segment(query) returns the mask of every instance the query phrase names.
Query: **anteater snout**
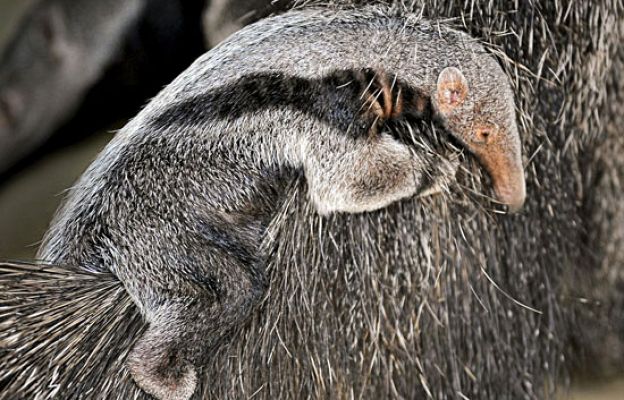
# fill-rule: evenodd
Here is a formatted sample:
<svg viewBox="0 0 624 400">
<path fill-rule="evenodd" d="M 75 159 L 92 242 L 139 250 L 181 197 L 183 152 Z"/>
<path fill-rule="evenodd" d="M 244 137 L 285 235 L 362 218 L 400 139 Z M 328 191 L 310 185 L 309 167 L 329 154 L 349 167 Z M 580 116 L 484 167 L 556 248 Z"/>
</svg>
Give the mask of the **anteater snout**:
<svg viewBox="0 0 624 400">
<path fill-rule="evenodd" d="M 526 197 L 526 191 L 523 173 L 522 175 L 503 185 L 495 183 L 495 191 L 499 201 L 502 203 L 507 205 L 510 212 L 516 212 L 520 210 L 524 204 Z"/>
<path fill-rule="evenodd" d="M 477 153 L 477 157 L 488 172 L 492 179 L 494 190 L 499 201 L 508 206 L 510 212 L 518 212 L 522 207 L 526 198 L 526 192 L 524 172 L 520 148 L 519 144 L 511 149 L 507 146 L 490 146 L 484 151 Z"/>
</svg>

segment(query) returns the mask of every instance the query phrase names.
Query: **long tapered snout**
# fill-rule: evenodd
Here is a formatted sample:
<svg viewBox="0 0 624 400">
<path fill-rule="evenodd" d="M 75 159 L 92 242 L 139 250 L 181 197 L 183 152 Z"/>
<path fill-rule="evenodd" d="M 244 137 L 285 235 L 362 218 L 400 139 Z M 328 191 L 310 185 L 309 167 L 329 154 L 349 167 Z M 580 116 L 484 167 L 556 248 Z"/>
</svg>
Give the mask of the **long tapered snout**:
<svg viewBox="0 0 624 400">
<path fill-rule="evenodd" d="M 520 138 L 512 117 L 505 119 L 505 111 L 513 114 L 514 106 L 511 91 L 502 97 L 493 97 L 503 102 L 503 108 L 499 107 L 498 112 L 490 111 L 484 115 L 494 115 L 493 121 L 498 120 L 500 124 L 493 123 L 484 117 L 482 108 L 473 108 L 473 113 L 482 118 L 477 118 L 477 123 L 472 123 L 468 132 L 463 129 L 461 124 L 454 126 L 453 119 L 461 121 L 461 115 L 466 112 L 461 108 L 471 91 L 466 78 L 460 69 L 453 67 L 447 67 L 441 71 L 438 77 L 435 93 L 433 97 L 434 108 L 446 123 L 449 130 L 455 134 L 479 160 L 491 176 L 498 200 L 507 205 L 510 212 L 516 212 L 523 206 L 526 196 L 524 173 L 522 162 Z M 476 92 L 487 92 L 485 89 Z"/>
<path fill-rule="evenodd" d="M 525 180 L 520 147 L 519 143 L 510 146 L 508 142 L 501 143 L 493 143 L 486 146 L 487 148 L 475 153 L 480 162 L 487 171 L 491 177 L 496 195 L 499 201 L 505 204 L 509 207 L 509 211 L 516 212 L 520 210 L 525 201 L 526 195 Z"/>
</svg>

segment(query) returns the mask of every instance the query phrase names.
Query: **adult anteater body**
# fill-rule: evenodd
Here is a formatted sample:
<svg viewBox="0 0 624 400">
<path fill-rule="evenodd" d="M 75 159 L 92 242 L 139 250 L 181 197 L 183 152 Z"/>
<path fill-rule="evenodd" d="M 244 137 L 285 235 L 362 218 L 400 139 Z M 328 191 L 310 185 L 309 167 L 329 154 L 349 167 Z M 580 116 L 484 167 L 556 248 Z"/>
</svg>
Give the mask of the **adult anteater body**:
<svg viewBox="0 0 624 400">
<path fill-rule="evenodd" d="M 513 80 L 521 114 L 521 135 L 527 155 L 528 200 L 522 215 L 500 216 L 470 193 L 481 191 L 480 169 L 475 164 L 456 178 L 467 190 L 453 190 L 441 196 L 402 202 L 379 211 L 358 215 L 319 216 L 308 200 L 304 180 L 295 181 L 262 243 L 269 253 L 269 295 L 250 323 L 200 371 L 199 388 L 194 398 L 388 398 L 546 398 L 565 369 L 568 339 L 584 309 L 575 299 L 574 273 L 598 265 L 587 248 L 587 236 L 592 234 L 584 205 L 591 202 L 593 184 L 584 179 L 594 160 L 584 157 L 603 138 L 601 127 L 619 112 L 600 113 L 613 95 L 607 91 L 608 61 L 620 39 L 619 2 L 581 3 L 550 2 L 517 9 L 505 1 L 446 5 L 432 0 L 415 4 L 413 9 L 431 18 L 462 17 L 468 31 L 488 42 Z M 6 264 L 1 275 L 2 328 L 3 396 L 56 393 L 62 398 L 148 398 L 134 384 L 122 362 L 145 327 L 134 305 L 113 275 L 55 267 L 43 268 Z M 434 156 L 450 151 L 429 126 L 421 126 L 423 142 Z M 617 180 L 605 180 L 604 191 L 619 190 Z M 384 14 L 408 12 L 398 5 Z"/>
</svg>

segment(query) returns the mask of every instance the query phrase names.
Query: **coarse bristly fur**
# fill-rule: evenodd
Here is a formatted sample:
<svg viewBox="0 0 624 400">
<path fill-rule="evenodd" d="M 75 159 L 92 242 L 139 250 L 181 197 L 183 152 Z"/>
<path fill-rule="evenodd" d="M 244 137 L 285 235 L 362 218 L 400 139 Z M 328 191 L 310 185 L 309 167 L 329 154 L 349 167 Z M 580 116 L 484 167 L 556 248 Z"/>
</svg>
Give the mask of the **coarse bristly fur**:
<svg viewBox="0 0 624 400">
<path fill-rule="evenodd" d="M 250 25 L 201 58 L 147 105 L 112 141 L 73 188 L 47 234 L 39 258 L 55 264 L 76 265 L 87 270 L 110 271 L 119 278 L 150 326 L 133 347 L 126 364 L 139 387 L 161 400 L 189 399 L 197 385 L 197 369 L 205 365 L 230 334 L 247 320 L 266 291 L 266 255 L 261 246 L 269 224 L 287 196 L 285 185 L 302 174 L 316 212 L 324 216 L 337 212 L 357 213 L 374 211 L 447 182 L 430 181 L 432 175 L 453 177 L 447 161 L 406 144 L 400 133 L 390 131 L 388 122 L 434 117 L 488 168 L 498 196 L 516 210 L 524 201 L 524 180 L 514 104 L 507 78 L 494 59 L 468 35 L 413 17 L 388 16 L 364 8 L 355 12 L 295 11 Z M 357 39 L 365 39 L 366 46 L 352 47 Z M 375 53 L 381 45 L 387 52 Z"/>
<path fill-rule="evenodd" d="M 520 134 L 530 160 L 527 171 L 529 195 L 523 214 L 499 216 L 473 195 L 482 191 L 479 168 L 461 159 L 458 177 L 446 181 L 453 168 L 432 180 L 444 182 L 443 195 L 403 201 L 371 213 L 319 215 L 309 198 L 304 177 L 282 188 L 284 198 L 259 246 L 266 254 L 268 278 L 266 298 L 249 323 L 232 331 L 232 336 L 197 373 L 198 388 L 192 398 L 468 398 L 491 399 L 544 398 L 550 396 L 567 355 L 565 345 L 583 306 L 570 295 L 569 271 L 591 270 L 596 260 L 588 257 L 585 204 L 589 204 L 582 153 L 604 136 L 599 125 L 619 112 L 596 113 L 606 107 L 608 60 L 620 38 L 619 3 L 603 1 L 598 4 L 550 2 L 516 10 L 512 3 L 500 1 L 453 3 L 427 1 L 393 8 L 379 7 L 376 14 L 391 19 L 412 9 L 430 19 L 456 17 L 472 35 L 487 40 L 512 80 L 521 115 Z M 80 272 L 74 267 L 34 267 L 6 264 L 0 276 L 2 313 L 1 360 L 4 367 L 0 382 L 6 389 L 0 397 L 45 398 L 55 393 L 61 398 L 147 398 L 120 364 L 147 327 L 117 280 L 105 271 Z M 454 151 L 429 125 L 386 124 L 384 132 L 411 142 L 423 159 L 442 166 Z M 176 204 L 164 204 L 145 180 L 127 190 L 140 189 L 155 196 L 140 207 L 148 213 L 157 205 L 175 211 Z M 104 249 L 112 233 L 97 226 L 85 227 L 85 234 L 103 239 L 98 250 Z M 178 262 L 175 235 L 151 242 L 157 248 L 166 241 L 168 254 Z M 158 226 L 145 225 L 140 238 L 161 233 Z M 204 89 L 178 79 L 189 96 Z M 93 270 L 110 260 L 96 260 L 85 268 Z M 606 192 L 620 186 L 605 178 Z M 137 240 L 129 234 L 125 247 L 136 246 Z M 235 243 L 224 235 L 222 250 Z M 59 261 L 68 254 L 50 255 L 51 261 Z M 171 283 L 171 276 L 161 276 L 164 285 Z M 353 43 L 365 42 L 360 31 Z M 542 33 L 540 41 L 533 40 L 536 29 Z M 183 174 L 202 173 L 189 167 Z M 218 287 L 218 280 L 200 283 Z M 58 319 L 40 315 L 42 309 Z M 88 305 L 77 310 L 76 300 Z M 93 216 L 87 206 L 83 217 Z M 384 27 L 372 24 L 373 33 Z M 303 22 L 293 28 L 307 29 Z"/>
</svg>

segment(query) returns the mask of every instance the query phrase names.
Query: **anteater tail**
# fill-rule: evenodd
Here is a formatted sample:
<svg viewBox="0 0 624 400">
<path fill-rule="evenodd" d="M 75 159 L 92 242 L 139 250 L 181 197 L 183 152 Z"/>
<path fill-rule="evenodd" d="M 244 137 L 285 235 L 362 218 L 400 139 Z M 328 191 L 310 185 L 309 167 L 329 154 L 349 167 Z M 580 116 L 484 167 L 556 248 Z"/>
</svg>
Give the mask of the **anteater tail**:
<svg viewBox="0 0 624 400">
<path fill-rule="evenodd" d="M 99 398 L 128 399 L 145 397 L 134 385 L 124 365 L 127 354 L 145 327 L 145 323 L 119 280 L 109 273 L 95 273 L 80 271 L 73 267 L 16 262 L 1 262 L 0 267 L 0 400 L 63 398 L 61 399 Z"/>
</svg>

